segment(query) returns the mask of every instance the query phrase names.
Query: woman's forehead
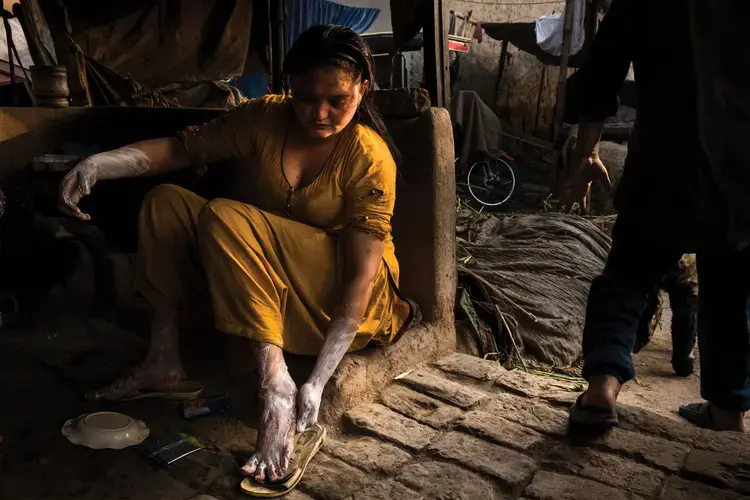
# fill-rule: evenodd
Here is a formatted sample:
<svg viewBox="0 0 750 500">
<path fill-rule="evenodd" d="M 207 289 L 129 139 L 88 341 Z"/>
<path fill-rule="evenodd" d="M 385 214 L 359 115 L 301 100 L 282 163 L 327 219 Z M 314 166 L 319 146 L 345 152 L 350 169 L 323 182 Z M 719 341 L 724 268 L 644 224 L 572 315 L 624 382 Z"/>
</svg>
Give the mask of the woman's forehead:
<svg viewBox="0 0 750 500">
<path fill-rule="evenodd" d="M 355 92 L 357 81 L 355 78 L 355 73 L 351 70 L 343 68 L 327 67 L 322 67 L 313 69 L 292 79 L 292 87 L 299 92 L 303 92 L 323 96 L 348 96 Z"/>
</svg>

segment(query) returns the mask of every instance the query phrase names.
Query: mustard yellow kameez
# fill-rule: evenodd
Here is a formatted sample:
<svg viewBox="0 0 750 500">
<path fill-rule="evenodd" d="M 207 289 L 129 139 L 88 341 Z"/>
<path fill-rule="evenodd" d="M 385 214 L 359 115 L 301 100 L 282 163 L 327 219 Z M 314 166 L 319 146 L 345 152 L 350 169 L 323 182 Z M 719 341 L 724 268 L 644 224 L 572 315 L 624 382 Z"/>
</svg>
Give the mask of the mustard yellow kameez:
<svg viewBox="0 0 750 500">
<path fill-rule="evenodd" d="M 195 167 L 223 160 L 243 159 L 248 166 L 243 170 L 242 192 L 252 204 L 226 199 L 207 200 L 177 186 L 161 185 L 145 198 L 140 215 L 137 287 L 152 304 L 167 302 L 183 309 L 195 307 L 195 298 L 208 288 L 217 330 L 277 345 L 290 353 L 315 356 L 320 350 L 342 282 L 342 251 L 338 235 L 349 226 L 385 241 L 385 251 L 366 314 L 350 351 L 361 349 L 371 341 L 386 344 L 394 341 L 413 316 L 412 306 L 398 293 L 399 268 L 391 235 L 391 219 L 395 203 L 396 166 L 386 143 L 369 127 L 353 123 L 344 130 L 322 172 L 310 185 L 292 190 L 280 165 L 284 140 L 294 117 L 288 97 L 270 96 L 249 101 L 206 125 L 189 128 L 178 136 Z"/>
</svg>

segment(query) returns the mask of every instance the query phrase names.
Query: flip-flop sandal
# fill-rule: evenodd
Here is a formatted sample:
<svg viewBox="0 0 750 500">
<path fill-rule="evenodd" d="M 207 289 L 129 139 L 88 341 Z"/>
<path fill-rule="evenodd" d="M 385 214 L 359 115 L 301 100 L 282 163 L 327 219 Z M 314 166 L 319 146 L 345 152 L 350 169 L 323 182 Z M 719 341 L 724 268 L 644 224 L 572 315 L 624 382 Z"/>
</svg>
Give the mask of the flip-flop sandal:
<svg viewBox="0 0 750 500">
<path fill-rule="evenodd" d="M 702 403 L 692 403 L 680 406 L 678 412 L 680 416 L 696 426 L 706 429 L 713 430 L 717 430 L 711 414 L 711 405 L 708 401 Z"/>
<path fill-rule="evenodd" d="M 261 498 L 273 498 L 283 496 L 295 489 L 301 480 L 307 467 L 312 459 L 322 446 L 327 433 L 324 427 L 317 424 L 296 435 L 288 474 L 279 480 L 260 483 L 251 477 L 245 478 L 240 485 L 242 492 L 250 496 Z"/>
<path fill-rule="evenodd" d="M 582 402 L 585 392 L 579 396 L 569 412 L 569 424 L 577 429 L 586 429 L 603 432 L 619 425 L 619 419 L 616 410 L 590 406 L 583 406 Z"/>
<path fill-rule="evenodd" d="M 166 389 L 145 389 L 139 390 L 134 393 L 130 393 L 122 397 L 108 398 L 106 394 L 100 395 L 96 392 L 86 394 L 85 398 L 90 401 L 121 402 L 131 401 L 150 398 L 160 398 L 178 401 L 190 401 L 198 398 L 203 393 L 203 387 L 200 383 L 192 381 L 183 381 L 177 386 Z"/>
</svg>

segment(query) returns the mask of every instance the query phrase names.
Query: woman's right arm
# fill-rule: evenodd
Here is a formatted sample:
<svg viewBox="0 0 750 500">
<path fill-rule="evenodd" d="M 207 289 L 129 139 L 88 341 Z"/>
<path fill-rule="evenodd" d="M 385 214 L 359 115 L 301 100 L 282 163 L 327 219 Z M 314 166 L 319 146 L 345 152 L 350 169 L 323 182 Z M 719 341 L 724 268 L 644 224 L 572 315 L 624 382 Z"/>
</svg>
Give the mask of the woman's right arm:
<svg viewBox="0 0 750 500">
<path fill-rule="evenodd" d="M 100 180 L 110 180 L 128 177 L 136 177 L 152 175 L 194 166 L 204 165 L 228 159 L 251 155 L 254 151 L 255 139 L 253 131 L 257 124 L 262 105 L 261 100 L 251 100 L 202 126 L 188 128 L 176 136 L 143 141 L 110 151 L 96 154 L 84 160 L 68 173 L 61 183 L 59 193 L 59 205 L 62 212 L 82 220 L 90 220 L 90 216 L 80 211 L 78 204 L 83 197 L 89 195 L 93 186 Z"/>
<path fill-rule="evenodd" d="M 67 174 L 61 183 L 59 193 L 59 204 L 61 211 L 82 220 L 90 220 L 90 216 L 79 209 L 78 204 L 83 197 L 89 195 L 93 186 L 100 180 L 107 180 L 150 175 L 184 168 L 190 165 L 190 160 L 184 148 L 177 138 L 160 138 L 143 141 L 110 151 L 99 153 L 83 160 Z"/>
</svg>

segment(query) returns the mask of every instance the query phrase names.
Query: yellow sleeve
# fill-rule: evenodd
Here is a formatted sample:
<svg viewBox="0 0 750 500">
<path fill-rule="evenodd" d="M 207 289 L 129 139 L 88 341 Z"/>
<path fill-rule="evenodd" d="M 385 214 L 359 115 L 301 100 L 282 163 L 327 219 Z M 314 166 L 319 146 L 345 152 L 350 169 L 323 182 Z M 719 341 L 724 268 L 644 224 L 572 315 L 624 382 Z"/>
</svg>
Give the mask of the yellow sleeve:
<svg viewBox="0 0 750 500">
<path fill-rule="evenodd" d="M 189 127 L 177 134 L 177 138 L 182 143 L 193 167 L 198 167 L 217 162 L 256 154 L 258 141 L 258 129 L 268 110 L 268 97 L 248 100 L 211 121 L 202 125 Z"/>
<path fill-rule="evenodd" d="M 349 226 L 357 230 L 374 236 L 381 240 L 386 240 L 391 232 L 391 223 L 395 202 L 397 168 L 389 149 L 383 141 L 378 138 L 366 141 L 362 144 L 359 152 L 354 157 L 350 176 L 345 185 L 346 214 L 349 221 Z"/>
</svg>

